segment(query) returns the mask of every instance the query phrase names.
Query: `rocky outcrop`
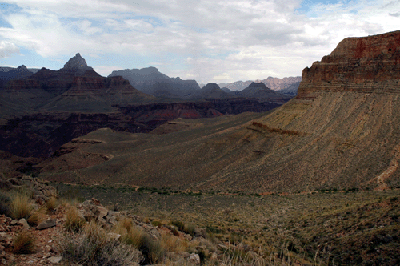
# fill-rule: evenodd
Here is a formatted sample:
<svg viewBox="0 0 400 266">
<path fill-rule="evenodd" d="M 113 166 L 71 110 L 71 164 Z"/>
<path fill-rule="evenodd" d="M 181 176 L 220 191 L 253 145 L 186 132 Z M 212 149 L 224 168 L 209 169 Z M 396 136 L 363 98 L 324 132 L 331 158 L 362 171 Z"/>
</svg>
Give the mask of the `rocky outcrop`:
<svg viewBox="0 0 400 266">
<path fill-rule="evenodd" d="M 61 70 L 66 71 L 71 71 L 76 73 L 80 75 L 82 75 L 87 71 L 93 70 L 93 68 L 88 66 L 87 65 L 86 61 L 78 52 L 76 55 L 67 62 Z"/>
<path fill-rule="evenodd" d="M 314 92 L 323 91 L 351 91 L 368 93 L 375 92 L 383 92 L 396 93 L 400 92 L 400 30 L 388 33 L 359 38 L 347 38 L 340 42 L 334 51 L 329 55 L 322 58 L 321 62 L 315 62 L 310 68 L 306 67 L 302 73 L 302 81 L 299 87 L 299 98 L 306 97 Z"/>
</svg>

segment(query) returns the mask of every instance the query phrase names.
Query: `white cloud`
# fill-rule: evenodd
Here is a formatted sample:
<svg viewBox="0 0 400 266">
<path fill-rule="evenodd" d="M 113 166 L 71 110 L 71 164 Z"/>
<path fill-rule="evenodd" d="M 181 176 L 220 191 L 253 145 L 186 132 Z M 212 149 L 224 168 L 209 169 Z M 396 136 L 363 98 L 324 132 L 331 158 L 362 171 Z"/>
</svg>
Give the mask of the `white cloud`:
<svg viewBox="0 0 400 266">
<path fill-rule="evenodd" d="M 387 0 L 376 1 L 362 0 L 325 5 L 320 4 L 310 7 L 306 14 L 301 14 L 295 10 L 301 6 L 301 0 L 234 0 L 230 1 L 192 0 L 134 0 L 61 0 L 57 1 L 39 0 L 11 0 L 23 9 L 17 13 L 2 14 L 3 19 L 10 24 L 12 28 L 0 28 L 0 37 L 16 46 L 31 49 L 42 56 L 48 58 L 63 55 L 73 55 L 77 52 L 99 57 L 103 54 L 134 55 L 150 58 L 165 66 L 171 65 L 172 61 L 180 66 L 165 70 L 169 76 L 194 77 L 200 82 L 211 82 L 221 77 L 230 78 L 234 81 L 240 79 L 262 79 L 268 76 L 284 77 L 301 75 L 301 69 L 331 52 L 343 38 L 352 36 L 357 37 L 397 30 L 400 20 L 400 2 Z M 135 65 L 123 65 L 122 68 L 135 68 Z M 112 70 L 104 66 L 102 74 L 106 75 L 105 71 Z M 121 65 L 120 61 L 109 64 Z"/>
<path fill-rule="evenodd" d="M 19 49 L 14 43 L 3 41 L 1 41 L 0 44 L 0 58 L 6 58 L 12 56 L 13 54 L 17 54 L 19 53 Z"/>
</svg>

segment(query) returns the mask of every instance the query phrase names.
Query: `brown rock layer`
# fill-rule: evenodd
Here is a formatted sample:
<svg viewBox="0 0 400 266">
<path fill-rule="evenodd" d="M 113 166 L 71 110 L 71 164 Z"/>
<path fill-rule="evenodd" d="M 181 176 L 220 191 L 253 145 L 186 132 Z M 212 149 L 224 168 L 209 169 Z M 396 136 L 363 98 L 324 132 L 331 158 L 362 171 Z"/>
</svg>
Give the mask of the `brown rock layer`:
<svg viewBox="0 0 400 266">
<path fill-rule="evenodd" d="M 360 38 L 347 38 L 340 42 L 334 51 L 329 55 L 322 58 L 321 62 L 314 62 L 311 68 L 307 67 L 302 71 L 302 82 L 300 83 L 298 97 L 307 97 L 310 93 L 318 91 L 352 91 L 368 93 L 373 92 L 400 92 L 400 31 L 395 31 L 384 34 L 376 35 Z"/>
</svg>

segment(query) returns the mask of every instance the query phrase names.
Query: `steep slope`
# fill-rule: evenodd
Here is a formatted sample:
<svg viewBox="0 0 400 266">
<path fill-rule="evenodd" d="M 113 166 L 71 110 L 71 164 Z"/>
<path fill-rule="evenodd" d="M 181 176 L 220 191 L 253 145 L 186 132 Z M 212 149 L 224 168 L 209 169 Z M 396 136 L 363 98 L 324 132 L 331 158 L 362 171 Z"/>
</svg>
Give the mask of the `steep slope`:
<svg viewBox="0 0 400 266">
<path fill-rule="evenodd" d="M 397 69 L 400 63 L 397 59 L 400 53 L 400 31 L 381 35 L 346 39 L 340 43 L 329 60 L 329 64 L 322 63 L 321 69 L 318 62 L 303 71 L 304 84 L 300 85 L 299 96 L 268 114 L 261 116 L 245 114 L 235 117 L 223 117 L 193 122 L 179 120 L 175 123 L 200 123 L 195 126 L 180 126 L 180 131 L 164 135 L 123 135 L 109 131 L 96 131 L 81 139 L 99 139 L 104 142 L 83 148 L 88 151 L 114 157 L 106 162 L 76 171 L 69 170 L 57 171 L 43 170 L 42 177 L 54 180 L 62 180 L 67 176 L 69 181 L 89 183 L 125 184 L 142 186 L 171 187 L 179 189 L 272 192 L 288 192 L 311 191 L 318 189 L 374 189 L 381 190 L 400 186 L 400 171 L 398 165 L 400 146 L 400 98 L 398 80 L 400 73 Z M 344 58 L 360 57 L 360 64 L 346 67 Z M 374 51 L 361 53 L 356 48 L 359 42 L 367 44 L 362 51 Z M 333 76 L 331 83 L 326 80 L 325 75 Z"/>
</svg>

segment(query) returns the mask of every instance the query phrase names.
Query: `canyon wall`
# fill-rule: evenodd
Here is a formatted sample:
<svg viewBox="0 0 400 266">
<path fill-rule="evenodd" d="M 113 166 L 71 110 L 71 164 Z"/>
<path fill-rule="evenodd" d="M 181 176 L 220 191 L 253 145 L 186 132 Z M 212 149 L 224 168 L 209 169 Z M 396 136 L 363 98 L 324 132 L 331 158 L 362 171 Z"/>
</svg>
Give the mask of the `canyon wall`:
<svg viewBox="0 0 400 266">
<path fill-rule="evenodd" d="M 396 93 L 400 92 L 400 31 L 389 32 L 389 33 L 359 38 L 347 38 L 340 42 L 331 54 L 323 57 L 321 62 L 315 62 L 310 68 L 306 67 L 302 73 L 302 82 L 300 83 L 298 95 L 299 98 L 310 96 L 313 92 L 320 91 L 351 91 L 368 93 L 373 92 L 383 92 Z"/>
</svg>

